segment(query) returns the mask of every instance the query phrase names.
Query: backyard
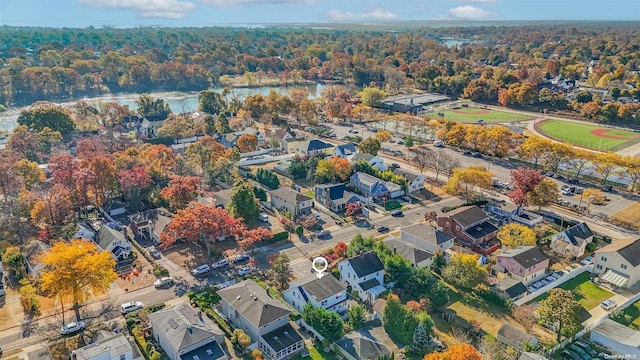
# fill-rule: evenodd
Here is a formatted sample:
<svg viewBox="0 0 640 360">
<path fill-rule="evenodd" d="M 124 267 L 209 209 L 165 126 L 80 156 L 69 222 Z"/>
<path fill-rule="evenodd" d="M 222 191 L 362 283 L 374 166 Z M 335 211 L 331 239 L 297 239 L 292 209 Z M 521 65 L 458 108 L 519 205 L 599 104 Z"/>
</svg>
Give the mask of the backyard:
<svg viewBox="0 0 640 360">
<path fill-rule="evenodd" d="M 535 123 L 535 129 L 544 135 L 556 140 L 582 147 L 597 150 L 616 150 L 620 145 L 635 139 L 640 139 L 640 135 L 630 130 L 604 127 L 585 123 L 552 119 L 545 119 Z"/>
<path fill-rule="evenodd" d="M 557 287 L 559 288 L 569 290 L 573 292 L 577 301 L 584 309 L 589 310 L 599 305 L 603 301 L 614 295 L 607 290 L 600 287 L 594 284 L 590 281 L 590 273 L 585 272 Z M 548 292 L 539 296 L 530 302 L 530 304 L 538 302 L 548 297 Z"/>
<path fill-rule="evenodd" d="M 629 327 L 635 330 L 640 330 L 640 301 L 633 304 L 622 311 L 618 312 L 615 311 L 611 314 L 611 318 L 617 322 Z"/>
</svg>

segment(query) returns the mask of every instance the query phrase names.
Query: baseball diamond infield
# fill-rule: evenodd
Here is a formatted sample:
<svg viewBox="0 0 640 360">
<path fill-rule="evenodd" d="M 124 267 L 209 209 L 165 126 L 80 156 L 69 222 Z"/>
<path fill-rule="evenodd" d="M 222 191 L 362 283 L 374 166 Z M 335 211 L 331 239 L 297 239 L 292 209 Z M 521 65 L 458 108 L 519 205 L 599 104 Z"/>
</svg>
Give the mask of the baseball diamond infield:
<svg viewBox="0 0 640 360">
<path fill-rule="evenodd" d="M 615 128 L 604 127 L 593 124 L 552 119 L 545 119 L 536 122 L 535 129 L 543 135 L 555 140 L 586 148 L 605 151 L 610 150 L 617 151 L 627 146 L 640 142 L 640 134 L 630 130 Z"/>
</svg>

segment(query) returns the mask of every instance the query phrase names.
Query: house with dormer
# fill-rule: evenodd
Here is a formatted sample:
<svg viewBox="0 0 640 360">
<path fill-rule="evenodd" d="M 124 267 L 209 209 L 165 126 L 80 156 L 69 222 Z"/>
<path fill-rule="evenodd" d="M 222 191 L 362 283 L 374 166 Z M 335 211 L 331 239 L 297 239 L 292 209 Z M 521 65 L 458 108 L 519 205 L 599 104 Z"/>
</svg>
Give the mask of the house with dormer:
<svg viewBox="0 0 640 360">
<path fill-rule="evenodd" d="M 266 358 L 277 360 L 292 356 L 304 348 L 304 342 L 301 336 L 289 323 L 289 316 L 292 312 L 289 306 L 272 297 L 268 290 L 261 287 L 252 280 L 246 280 L 217 291 L 222 303 L 222 312 L 236 328 L 240 328 L 255 342 Z"/>
<path fill-rule="evenodd" d="M 342 144 L 335 147 L 333 153 L 334 156 L 346 159 L 350 161 L 351 163 L 351 160 L 354 156 L 358 154 L 357 146 L 353 143 L 349 143 L 347 144 Z"/>
<path fill-rule="evenodd" d="M 484 254 L 490 254 L 496 251 L 501 245 L 495 239 L 497 233 L 499 229 L 490 221 L 490 217 L 480 208 L 474 205 L 460 207 L 437 217 L 437 224 L 441 230 L 456 237 L 456 239 L 461 245 L 472 248 L 475 251 Z"/>
<path fill-rule="evenodd" d="M 400 168 L 396 168 L 393 172 L 398 175 L 403 176 L 407 181 L 407 190 L 408 194 L 412 194 L 421 190 L 424 189 L 425 179 L 426 181 L 425 175 L 404 169 Z"/>
<path fill-rule="evenodd" d="M 553 252 L 567 258 L 578 258 L 584 255 L 587 243 L 592 243 L 594 234 L 586 223 L 582 222 L 566 229 L 552 236 L 550 246 Z"/>
<path fill-rule="evenodd" d="M 289 153 L 293 153 L 299 156 L 322 156 L 322 157 L 331 155 L 333 153 L 334 145 L 325 142 L 318 139 L 313 139 L 306 141 L 290 142 L 288 143 L 289 149 Z"/>
<path fill-rule="evenodd" d="M 132 245 L 121 232 L 103 224 L 99 230 L 95 240 L 96 243 L 101 250 L 110 252 L 113 258 L 116 262 L 116 270 L 124 270 L 129 267 L 133 260 L 132 253 Z"/>
<path fill-rule="evenodd" d="M 293 141 L 297 138 L 290 132 L 285 129 L 278 129 L 272 132 L 271 138 L 276 141 L 277 141 L 280 146 L 280 151 L 286 152 L 288 148 L 288 142 Z"/>
<path fill-rule="evenodd" d="M 357 292 L 360 298 L 364 301 L 370 304 L 374 303 L 380 294 L 384 293 L 386 289 L 384 286 L 384 265 L 375 252 L 371 251 L 344 260 L 339 263 L 338 267 L 340 274 L 340 279 L 346 286 L 351 286 L 353 290 Z"/>
<path fill-rule="evenodd" d="M 358 162 L 365 162 L 374 168 L 381 171 L 385 171 L 388 167 L 384 163 L 383 159 L 375 155 L 367 153 L 358 153 L 351 158 L 350 163 L 354 164 Z"/>
<path fill-rule="evenodd" d="M 544 278 L 550 261 L 550 257 L 544 253 L 536 246 L 520 246 L 512 249 L 504 250 L 497 255 L 497 265 L 503 268 L 505 272 L 509 274 L 511 278 L 520 281 L 527 287 L 531 284 Z"/>
<path fill-rule="evenodd" d="M 367 203 L 369 200 L 361 196 L 348 190 L 347 186 L 341 183 L 339 184 L 326 184 L 316 185 L 314 188 L 315 198 L 315 202 L 331 210 L 336 212 L 344 210 L 347 204 L 358 202 Z"/>
<path fill-rule="evenodd" d="M 160 245 L 160 236 L 163 232 L 165 228 L 172 220 L 172 213 L 164 208 L 157 208 L 129 215 L 130 222 L 129 225 L 136 238 L 151 241 L 156 245 Z"/>
<path fill-rule="evenodd" d="M 359 191 L 361 195 L 375 202 L 393 199 L 405 195 L 400 185 L 383 180 L 363 172 L 356 172 L 350 176 L 350 185 Z"/>
<path fill-rule="evenodd" d="M 289 187 L 282 187 L 277 189 L 269 191 L 271 205 L 276 209 L 289 211 L 294 217 L 297 216 L 309 214 L 313 206 L 313 199 Z"/>
<path fill-rule="evenodd" d="M 289 288 L 283 294 L 284 300 L 300 313 L 302 313 L 306 304 L 311 303 L 314 307 L 321 308 L 341 314 L 345 313 L 347 309 L 347 287 L 332 275 L 326 274 L 320 278 L 314 274 L 298 281 L 290 283 Z"/>
</svg>

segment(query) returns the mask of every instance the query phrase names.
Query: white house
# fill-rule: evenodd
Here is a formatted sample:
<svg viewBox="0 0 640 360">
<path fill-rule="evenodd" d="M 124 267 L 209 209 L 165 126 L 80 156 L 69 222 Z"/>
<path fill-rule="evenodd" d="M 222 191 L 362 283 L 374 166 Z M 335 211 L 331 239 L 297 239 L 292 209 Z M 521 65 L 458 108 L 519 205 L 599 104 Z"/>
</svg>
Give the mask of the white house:
<svg viewBox="0 0 640 360">
<path fill-rule="evenodd" d="M 381 261 L 375 253 L 371 251 L 342 261 L 338 265 L 341 281 L 356 291 L 362 300 L 372 304 L 376 301 L 377 297 L 385 291 L 384 282 L 384 267 Z"/>
<path fill-rule="evenodd" d="M 562 256 L 569 258 L 579 258 L 584 254 L 587 244 L 592 242 L 594 234 L 586 223 L 582 221 L 582 223 L 570 227 L 556 234 L 552 237 L 550 246 L 553 252 Z"/>
<path fill-rule="evenodd" d="M 358 153 L 356 145 L 352 143 L 347 143 L 349 144 L 342 144 L 335 147 L 333 153 L 334 156 L 346 159 L 350 161 Z"/>
<path fill-rule="evenodd" d="M 170 360 L 191 360 L 200 358 L 216 360 L 229 359 L 220 345 L 224 346 L 224 332 L 199 310 L 194 309 L 189 303 L 185 302 L 147 315 L 152 325 L 153 337 L 160 345 Z"/>
<path fill-rule="evenodd" d="M 593 272 L 598 275 L 601 281 L 605 281 L 615 286 L 625 288 L 629 288 L 635 285 L 640 279 L 640 238 L 631 238 L 629 239 L 616 241 L 596 251 L 594 255 L 594 259 Z"/>
<path fill-rule="evenodd" d="M 116 262 L 116 267 L 119 267 L 131 262 L 132 245 L 121 232 L 105 225 L 102 225 L 95 240 L 100 249 L 110 252 L 113 258 Z"/>
<path fill-rule="evenodd" d="M 410 194 L 424 189 L 425 175 L 400 168 L 396 168 L 394 171 L 395 174 L 405 177 L 407 181 L 407 192 Z"/>
<path fill-rule="evenodd" d="M 391 237 L 384 240 L 384 243 L 396 254 L 398 254 L 408 261 L 414 266 L 419 267 L 430 268 L 433 262 L 434 254 L 425 250 L 419 248 L 414 244 L 405 241 L 394 237 Z"/>
<path fill-rule="evenodd" d="M 288 290 L 283 293 L 284 300 L 301 313 L 307 303 L 311 303 L 315 307 L 317 307 L 343 314 L 347 309 L 347 287 L 333 276 L 328 274 L 319 279 L 316 275 L 312 275 L 297 282 L 291 283 Z"/>
<path fill-rule="evenodd" d="M 267 358 L 278 360 L 296 353 L 304 348 L 303 338 L 293 329 L 289 323 L 290 308 L 271 296 L 267 290 L 261 287 L 251 280 L 246 280 L 218 291 L 222 301 L 222 312 L 236 327 L 241 329 L 256 342 Z"/>
<path fill-rule="evenodd" d="M 373 167 L 381 171 L 385 171 L 388 167 L 384 163 L 383 159 L 375 155 L 367 153 L 358 153 L 352 157 L 350 161 L 352 164 L 360 161 L 364 161 Z"/>
<path fill-rule="evenodd" d="M 432 254 L 439 252 L 443 253 L 454 245 L 455 236 L 436 229 L 428 225 L 419 223 L 405 227 L 401 229 L 400 238 L 408 244 L 413 244 L 416 248 L 424 250 Z"/>
<path fill-rule="evenodd" d="M 150 240 L 156 245 L 160 245 L 160 236 L 163 232 L 165 228 L 172 220 L 172 213 L 163 207 L 133 214 L 129 216 L 130 222 L 129 226 L 136 237 L 141 239 Z"/>
<path fill-rule="evenodd" d="M 141 360 L 142 357 L 139 351 L 131 345 L 123 333 L 114 333 L 102 330 L 96 336 L 90 344 L 72 351 L 71 356 L 71 360 Z"/>
<path fill-rule="evenodd" d="M 281 152 L 282 151 L 287 151 L 288 147 L 288 142 L 291 141 L 295 140 L 295 136 L 293 135 L 285 129 L 277 129 L 272 133 L 271 137 L 279 143 Z"/>
<path fill-rule="evenodd" d="M 313 199 L 289 187 L 283 187 L 281 188 L 270 191 L 271 205 L 277 209 L 282 210 L 288 210 L 294 216 L 309 214 L 313 205 Z"/>
<path fill-rule="evenodd" d="M 640 354 L 640 332 L 630 328 L 610 319 L 606 319 L 594 328 L 591 330 L 590 341 L 601 346 L 615 354 L 623 356 L 622 359 L 626 355 L 636 355 Z"/>
</svg>

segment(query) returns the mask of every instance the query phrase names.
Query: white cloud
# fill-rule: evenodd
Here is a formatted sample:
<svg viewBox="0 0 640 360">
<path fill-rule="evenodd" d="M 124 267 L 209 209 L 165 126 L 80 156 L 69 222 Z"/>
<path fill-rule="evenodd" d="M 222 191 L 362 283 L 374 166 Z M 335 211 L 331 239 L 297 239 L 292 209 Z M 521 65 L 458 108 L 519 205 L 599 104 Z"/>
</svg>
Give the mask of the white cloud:
<svg viewBox="0 0 640 360">
<path fill-rule="evenodd" d="M 235 6 L 252 5 L 273 4 L 278 5 L 282 4 L 289 5 L 296 5 L 311 4 L 317 1 L 315 0 L 199 0 L 202 2 L 214 6 L 214 7 L 227 8 Z"/>
<path fill-rule="evenodd" d="M 177 19 L 182 18 L 195 9 L 195 4 L 191 2 L 184 2 L 176 0 L 80 0 L 80 3 L 91 7 L 115 9 L 134 10 L 140 17 L 147 18 L 160 18 Z"/>
<path fill-rule="evenodd" d="M 449 15 L 454 18 L 459 19 L 482 19 L 486 18 L 495 17 L 495 14 L 480 8 L 469 5 L 460 6 L 453 8 L 449 10 Z"/>
<path fill-rule="evenodd" d="M 343 21 L 366 20 L 390 20 L 395 19 L 397 15 L 395 13 L 379 8 L 373 8 L 362 13 L 358 13 L 346 12 L 341 10 L 335 9 L 330 10 L 327 15 L 331 20 L 336 21 Z"/>
</svg>

